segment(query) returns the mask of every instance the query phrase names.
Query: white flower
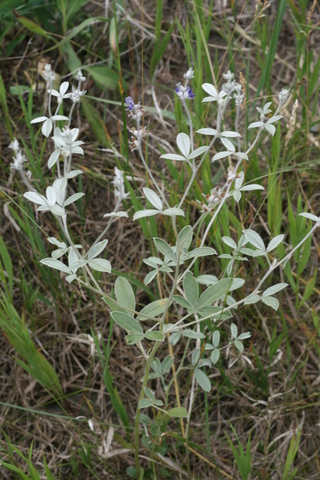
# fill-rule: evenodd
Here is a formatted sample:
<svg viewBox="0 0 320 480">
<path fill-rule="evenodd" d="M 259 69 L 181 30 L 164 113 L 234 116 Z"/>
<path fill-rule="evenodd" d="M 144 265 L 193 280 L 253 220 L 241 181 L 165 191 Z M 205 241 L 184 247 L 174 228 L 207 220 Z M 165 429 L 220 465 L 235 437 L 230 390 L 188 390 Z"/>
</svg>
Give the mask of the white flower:
<svg viewBox="0 0 320 480">
<path fill-rule="evenodd" d="M 131 142 L 133 146 L 132 151 L 136 149 L 139 149 L 141 145 L 143 137 L 144 137 L 148 134 L 147 133 L 146 127 L 140 127 L 140 129 L 138 130 L 133 127 L 130 131 L 134 134 L 133 135 L 131 138 L 132 142 Z"/>
<path fill-rule="evenodd" d="M 124 180 L 123 176 L 124 172 L 115 167 L 115 174 L 114 179 L 112 183 L 114 184 L 115 188 L 115 196 L 120 199 L 118 200 L 120 201 L 129 197 L 129 193 L 125 193 Z"/>
<path fill-rule="evenodd" d="M 13 163 L 10 163 L 10 168 L 18 171 L 22 170 L 23 166 L 22 168 L 23 163 L 27 161 L 26 157 L 22 154 L 20 150 L 17 152 L 16 153 L 16 157 L 13 157 Z"/>
<path fill-rule="evenodd" d="M 84 82 L 86 79 L 87 78 L 83 76 L 81 70 L 80 68 L 75 78 L 79 81 L 82 82 Z"/>
<path fill-rule="evenodd" d="M 286 88 L 283 88 L 280 92 L 278 96 L 279 100 L 279 101 L 281 104 L 285 103 L 288 98 L 290 94 L 290 90 Z"/>
<path fill-rule="evenodd" d="M 195 95 L 193 91 L 190 87 L 181 85 L 180 81 L 176 86 L 175 90 L 176 94 L 183 100 L 188 99 L 188 98 L 192 99 L 196 96 Z"/>
<path fill-rule="evenodd" d="M 86 94 L 86 90 L 81 91 L 78 87 L 77 90 L 73 85 L 72 87 L 72 93 L 69 94 L 69 98 L 71 99 L 73 103 L 76 103 L 80 101 L 81 96 L 83 96 Z"/>
<path fill-rule="evenodd" d="M 49 118 L 45 116 L 43 116 L 36 118 L 31 121 L 31 124 L 39 123 L 40 122 L 44 122 L 42 126 L 41 130 L 44 136 L 48 137 L 50 134 L 52 130 L 53 126 L 53 121 L 64 120 L 68 120 L 68 117 L 67 117 L 63 115 L 53 115 L 53 116 Z"/>
<path fill-rule="evenodd" d="M 58 104 L 61 104 L 64 98 L 69 98 L 69 94 L 66 94 L 66 90 L 67 91 L 69 86 L 69 82 L 64 82 L 60 85 L 59 92 L 53 89 L 47 91 L 50 93 L 54 96 L 57 97 Z"/>
<path fill-rule="evenodd" d="M 19 143 L 17 139 L 14 137 L 13 141 L 10 143 L 8 148 L 12 149 L 15 152 L 13 153 L 17 153 L 20 149 Z"/>
<path fill-rule="evenodd" d="M 8 148 L 9 148 L 14 151 L 15 157 L 13 157 L 13 163 L 10 163 L 10 168 L 18 171 L 22 170 L 23 166 L 22 168 L 23 163 L 27 161 L 26 157 L 23 155 L 20 149 L 19 142 L 18 142 L 15 137 L 14 139 L 10 144 Z"/>
<path fill-rule="evenodd" d="M 44 76 L 45 80 L 51 83 L 52 85 L 52 81 L 56 78 L 54 73 L 51 68 L 51 66 L 50 64 L 46 64 L 44 68 Z"/>
<path fill-rule="evenodd" d="M 192 80 L 190 79 L 194 78 L 194 72 L 193 68 L 189 68 L 188 71 L 182 76 L 187 80 Z"/>
</svg>

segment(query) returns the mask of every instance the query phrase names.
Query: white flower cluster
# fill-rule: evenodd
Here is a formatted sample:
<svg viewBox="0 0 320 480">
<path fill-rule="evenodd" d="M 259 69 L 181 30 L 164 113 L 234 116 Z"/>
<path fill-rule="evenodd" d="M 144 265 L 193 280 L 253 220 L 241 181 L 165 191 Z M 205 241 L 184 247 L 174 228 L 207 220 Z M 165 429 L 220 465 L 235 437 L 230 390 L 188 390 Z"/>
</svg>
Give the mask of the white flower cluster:
<svg viewBox="0 0 320 480">
<path fill-rule="evenodd" d="M 24 164 L 27 160 L 24 154 L 22 154 L 19 144 L 19 143 L 15 137 L 14 139 L 10 144 L 8 148 L 9 148 L 14 151 L 13 163 L 10 164 L 10 168 L 18 171 L 22 171 L 23 167 L 23 162 Z"/>
</svg>

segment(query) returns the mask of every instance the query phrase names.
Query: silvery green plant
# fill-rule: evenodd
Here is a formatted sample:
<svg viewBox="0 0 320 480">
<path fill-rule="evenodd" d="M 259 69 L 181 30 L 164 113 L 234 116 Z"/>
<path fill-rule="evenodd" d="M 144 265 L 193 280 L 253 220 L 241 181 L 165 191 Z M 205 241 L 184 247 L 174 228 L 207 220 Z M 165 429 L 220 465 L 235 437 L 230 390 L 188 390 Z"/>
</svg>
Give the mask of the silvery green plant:
<svg viewBox="0 0 320 480">
<path fill-rule="evenodd" d="M 52 88 L 54 74 L 49 64 L 45 68 L 48 98 L 48 115 L 35 118 L 31 124 L 42 123 L 41 131 L 44 136 L 51 139 L 53 149 L 48 159 L 48 169 L 56 165 L 56 180 L 41 194 L 33 184 L 30 173 L 24 171 L 26 160 L 16 139 L 9 145 L 15 155 L 11 167 L 19 172 L 28 190 L 24 195 L 26 199 L 38 206 L 37 211 L 51 212 L 61 227 L 61 238 L 48 237 L 49 243 L 55 247 L 50 256 L 41 260 L 42 264 L 65 273 L 68 283 L 77 282 L 101 296 L 110 309 L 112 318 L 124 331 L 127 343 L 137 349 L 143 357 L 144 369 L 135 421 L 135 450 L 137 471 L 140 472 L 139 459 L 140 425 L 144 428 L 143 443 L 148 446 L 149 431 L 146 427 L 151 420 L 144 411 L 151 407 L 164 413 L 169 417 L 185 417 L 187 435 L 194 402 L 198 388 L 210 393 L 211 385 L 209 374 L 223 353 L 233 348 L 241 354 L 244 350 L 244 341 L 252 335 L 248 331 L 241 332 L 232 320 L 234 310 L 245 305 L 261 302 L 275 310 L 280 306 L 276 294 L 286 287 L 287 283 L 278 283 L 265 289 L 264 282 L 276 268 L 283 267 L 293 254 L 320 225 L 320 218 L 308 213 L 300 214 L 316 223 L 302 241 L 283 258 L 271 260 L 270 255 L 284 239 L 284 235 L 278 235 L 266 244 L 258 233 L 251 229 L 244 230 L 238 240 L 225 235 L 221 240 L 232 252 L 219 255 L 229 263 L 218 277 L 210 274 L 195 275 L 193 268 L 197 259 L 218 255 L 214 249 L 205 245 L 209 234 L 223 206 L 233 200 L 238 203 L 244 193 L 264 189 L 260 184 L 245 184 L 244 166 L 262 134 L 274 135 L 277 122 L 282 118 L 281 109 L 290 97 L 289 89 L 283 89 L 278 96 L 279 106 L 273 111 L 271 102 L 256 108 L 260 117 L 247 128 L 256 132 L 251 145 L 245 151 L 240 132 L 240 114 L 245 97 L 241 85 L 235 82 L 233 73 L 229 71 L 224 75 L 224 82 L 220 91 L 209 82 L 201 85 L 207 96 L 201 101 L 217 106 L 214 127 L 202 127 L 194 133 L 189 105 L 195 95 L 190 85 L 195 73 L 191 67 L 184 76 L 184 84 L 178 83 L 175 91 L 188 119 L 189 133 L 179 132 L 176 138 L 176 153 L 162 154 L 161 158 L 176 162 L 183 162 L 190 173 L 190 179 L 178 205 L 170 205 L 163 190 L 152 174 L 144 157 L 143 146 L 149 132 L 141 125 L 145 109 L 130 97 L 125 98 L 130 120 L 133 121 L 131 147 L 137 151 L 150 180 L 151 188 L 145 186 L 146 209 L 135 212 L 133 219 L 164 215 L 171 219 L 174 243 L 170 244 L 162 238 L 152 238 L 157 254 L 143 259 L 149 270 L 144 280 L 146 285 L 162 281 L 165 295 L 147 304 L 138 311 L 134 291 L 129 281 L 120 276 L 114 282 L 114 299 L 101 289 L 94 275 L 94 270 L 112 275 L 111 264 L 103 255 L 108 243 L 106 236 L 112 222 L 119 218 L 128 217 L 128 213 L 120 209 L 124 200 L 128 201 L 129 194 L 125 191 L 124 172 L 116 167 L 113 183 L 116 201 L 114 210 L 104 215 L 107 222 L 104 231 L 89 248 L 72 242 L 68 227 L 68 207 L 84 195 L 82 191 L 68 196 L 69 180 L 81 174 L 81 170 L 72 170 L 73 155 L 84 155 L 83 142 L 78 139 L 79 129 L 71 127 L 74 108 L 86 92 L 81 88 L 85 79 L 80 70 L 76 77 L 77 84 L 68 94 L 69 82 L 62 82 L 58 92 Z M 200 216 L 194 225 L 188 225 L 178 231 L 176 217 L 185 215 L 183 207 L 199 170 L 212 154 L 213 145 L 216 152 L 211 158 L 212 164 L 225 159 L 228 163 L 224 185 L 216 185 L 199 203 Z M 237 299 L 232 294 L 245 285 L 245 280 L 236 276 L 238 263 L 259 257 L 265 257 L 268 268 L 255 288 L 245 298 Z M 171 405 L 169 397 L 172 385 L 183 371 L 191 371 L 192 380 L 187 409 Z M 184 353 L 178 364 L 174 362 L 173 347 L 184 338 Z M 235 124 L 225 130 L 225 116 L 229 107 L 235 108 Z M 161 399 L 156 397 L 150 386 L 151 379 L 159 379 L 163 390 Z M 222 323 L 231 320 L 228 340 L 222 344 L 220 332 Z M 206 227 L 199 245 L 195 246 L 195 230 L 206 219 Z M 162 359 L 156 356 L 163 343 L 168 343 L 169 354 Z M 63 102 L 70 102 L 69 116 L 59 114 Z M 195 147 L 203 137 L 207 140 L 207 146 Z M 63 128 L 57 127 L 57 122 L 66 122 Z"/>
</svg>

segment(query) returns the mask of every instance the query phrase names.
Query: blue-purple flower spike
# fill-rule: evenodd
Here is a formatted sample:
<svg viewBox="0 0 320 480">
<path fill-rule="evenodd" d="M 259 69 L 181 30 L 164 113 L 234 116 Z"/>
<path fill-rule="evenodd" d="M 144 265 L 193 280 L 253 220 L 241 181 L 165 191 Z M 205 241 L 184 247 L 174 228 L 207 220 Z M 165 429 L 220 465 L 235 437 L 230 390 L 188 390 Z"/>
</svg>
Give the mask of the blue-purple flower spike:
<svg viewBox="0 0 320 480">
<path fill-rule="evenodd" d="M 134 102 L 132 97 L 130 96 L 128 96 L 125 100 L 126 105 L 127 104 L 129 112 L 130 111 L 134 109 Z"/>
<path fill-rule="evenodd" d="M 195 95 L 193 91 L 189 86 L 188 88 L 188 98 L 195 98 Z"/>
<path fill-rule="evenodd" d="M 193 91 L 190 87 L 181 85 L 181 83 L 178 83 L 176 89 L 175 87 L 175 91 L 179 97 L 183 100 L 187 99 L 188 98 L 192 99 L 195 98 L 195 95 Z"/>
</svg>

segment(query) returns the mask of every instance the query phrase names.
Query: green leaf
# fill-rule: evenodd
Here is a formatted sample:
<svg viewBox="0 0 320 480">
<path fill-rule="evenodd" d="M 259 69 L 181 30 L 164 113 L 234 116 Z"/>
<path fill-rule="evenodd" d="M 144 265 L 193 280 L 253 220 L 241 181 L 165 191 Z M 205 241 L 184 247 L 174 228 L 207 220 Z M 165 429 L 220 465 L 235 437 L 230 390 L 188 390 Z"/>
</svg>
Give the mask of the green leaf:
<svg viewBox="0 0 320 480">
<path fill-rule="evenodd" d="M 81 108 L 83 108 L 86 118 L 95 137 L 100 141 L 102 145 L 105 145 L 107 140 L 106 133 L 104 127 L 104 123 L 100 116 L 99 111 L 91 104 L 89 99 L 85 97 L 81 97 Z"/>
<path fill-rule="evenodd" d="M 116 90 L 119 85 L 119 74 L 107 67 L 102 65 L 103 66 L 98 66 L 82 67 L 82 70 L 88 72 L 89 75 L 91 75 L 96 84 L 101 88 L 105 90 Z M 125 90 L 129 89 L 126 83 L 122 78 L 122 86 Z"/>
<path fill-rule="evenodd" d="M 279 283 L 270 287 L 263 292 L 262 297 L 262 298 L 273 295 L 278 292 L 285 288 L 285 287 L 289 285 L 286 283 Z"/>
<path fill-rule="evenodd" d="M 157 238 L 157 237 L 153 239 L 157 249 L 159 251 L 164 255 L 168 257 L 170 260 L 175 261 L 176 261 L 176 258 L 174 253 L 172 249 L 168 244 L 167 242 L 160 238 Z"/>
<path fill-rule="evenodd" d="M 147 387 L 144 387 L 144 390 L 146 395 L 150 400 L 155 401 L 155 396 L 153 392 Z"/>
<path fill-rule="evenodd" d="M 33 33 L 37 35 L 39 35 L 47 39 L 51 39 L 56 44 L 56 40 L 45 31 L 42 27 L 31 20 L 25 17 L 18 15 L 16 15 L 17 20 L 24 26 Z"/>
<path fill-rule="evenodd" d="M 8 279 L 9 285 L 9 289 L 7 290 L 8 294 L 12 299 L 13 278 L 13 271 L 11 258 L 4 242 L 1 236 L 0 238 L 0 253 L 2 260 L 5 273 L 6 271 L 6 276 L 3 275 L 3 283 L 6 284 L 6 279 Z"/>
<path fill-rule="evenodd" d="M 125 337 L 128 345 L 133 345 L 143 340 L 144 336 L 145 335 L 141 334 L 133 333 L 134 334 L 130 334 Z"/>
<path fill-rule="evenodd" d="M 188 302 L 193 306 L 195 306 L 198 300 L 199 294 L 199 289 L 198 284 L 196 280 L 193 276 L 191 272 L 187 272 L 183 280 L 183 289 L 186 296 Z"/>
<path fill-rule="evenodd" d="M 146 306 L 142 309 L 137 317 L 137 320 L 142 321 L 147 320 L 150 318 L 155 317 L 163 313 L 167 307 L 169 299 L 167 298 L 162 298 L 164 299 L 157 300 L 153 302 Z"/>
<path fill-rule="evenodd" d="M 188 250 L 192 241 L 193 233 L 193 232 L 192 228 L 188 225 L 182 229 L 179 234 L 178 237 L 181 248 Z"/>
<path fill-rule="evenodd" d="M 201 332 L 197 332 L 193 330 L 189 329 L 186 329 L 181 332 L 183 336 L 184 336 L 188 338 L 195 339 L 203 339 L 207 337 Z"/>
<path fill-rule="evenodd" d="M 135 333 L 139 334 L 143 333 L 142 327 L 141 326 L 134 318 L 127 314 L 122 312 L 112 312 L 111 315 L 114 321 L 120 326 L 124 329 L 131 333 Z"/>
<path fill-rule="evenodd" d="M 241 341 L 237 340 L 236 341 L 235 339 L 234 344 L 239 351 L 242 352 L 243 352 L 244 348 L 243 343 Z"/>
<path fill-rule="evenodd" d="M 194 374 L 197 381 L 199 385 L 205 392 L 209 393 L 211 390 L 211 384 L 210 380 L 206 374 L 201 370 L 197 368 L 194 370 Z"/>
<path fill-rule="evenodd" d="M 220 332 L 219 330 L 215 330 L 212 336 L 212 342 L 213 346 L 217 348 L 219 346 L 220 340 Z"/>
<path fill-rule="evenodd" d="M 244 302 L 244 305 L 257 303 L 261 298 L 261 296 L 257 294 L 251 294 L 247 297 L 246 298 Z"/>
<path fill-rule="evenodd" d="M 173 295 L 173 300 L 180 305 L 186 308 L 192 308 L 192 305 L 183 297 L 179 295 Z"/>
<path fill-rule="evenodd" d="M 145 338 L 152 341 L 164 341 L 164 335 L 162 332 L 158 331 L 152 331 L 150 332 L 146 332 L 145 334 Z"/>
<path fill-rule="evenodd" d="M 181 418 L 187 418 L 188 416 L 188 414 L 185 408 L 181 407 L 176 407 L 171 409 L 166 412 L 170 417 Z"/>
<path fill-rule="evenodd" d="M 115 294 L 117 301 L 121 306 L 134 312 L 136 304 L 135 300 L 135 296 L 131 285 L 128 280 L 122 277 L 118 277 L 115 283 Z"/>
<path fill-rule="evenodd" d="M 169 355 L 162 361 L 161 368 L 162 374 L 164 374 L 168 372 L 171 368 L 173 364 L 174 358 L 174 357 Z"/>
<path fill-rule="evenodd" d="M 237 338 L 238 334 L 238 330 L 237 325 L 236 326 L 233 322 L 230 327 L 232 336 L 233 338 Z"/>
<path fill-rule="evenodd" d="M 200 307 L 208 306 L 226 294 L 229 290 L 234 280 L 230 278 L 226 278 L 219 281 L 210 287 L 202 293 L 198 302 L 197 306 Z"/>
<path fill-rule="evenodd" d="M 148 399 L 142 399 L 139 403 L 139 409 L 146 408 L 147 408 L 153 405 L 154 402 L 152 400 Z"/>
<path fill-rule="evenodd" d="M 220 355 L 220 350 L 218 349 L 214 349 L 211 353 L 211 358 L 210 356 L 212 364 L 214 364 L 214 365 L 219 361 Z"/>
</svg>

